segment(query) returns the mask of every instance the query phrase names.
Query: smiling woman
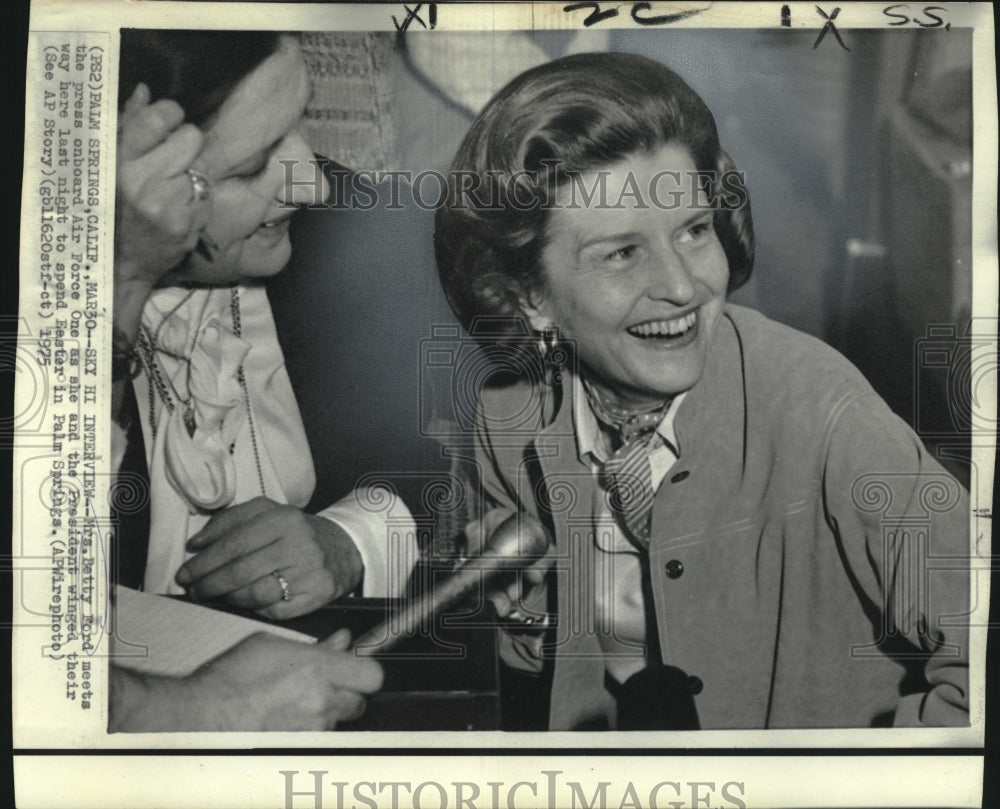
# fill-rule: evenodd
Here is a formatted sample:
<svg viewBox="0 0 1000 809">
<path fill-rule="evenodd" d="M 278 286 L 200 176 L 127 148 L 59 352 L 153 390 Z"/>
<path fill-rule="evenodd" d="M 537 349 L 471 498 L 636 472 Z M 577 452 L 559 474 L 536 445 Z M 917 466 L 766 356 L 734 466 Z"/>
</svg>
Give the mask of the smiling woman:
<svg viewBox="0 0 1000 809">
<path fill-rule="evenodd" d="M 135 30 L 122 32 L 114 307 L 116 366 L 114 416 L 127 432 L 120 473 L 148 485 L 148 498 L 138 498 L 138 508 L 117 509 L 115 581 L 154 593 L 186 595 L 200 601 L 220 601 L 279 620 L 304 614 L 350 593 L 387 597 L 404 585 L 416 559 L 415 541 L 402 503 L 393 512 L 405 520 L 391 548 L 382 518 L 367 511 L 353 494 L 313 515 L 304 511 L 316 484 L 310 451 L 262 280 L 282 271 L 291 256 L 289 221 L 297 206 L 321 202 L 330 190 L 299 130 L 311 86 L 296 38 L 279 34 Z M 243 702 L 295 700 L 302 685 L 278 679 L 271 685 L 253 680 L 247 669 L 265 670 L 283 655 L 322 669 L 340 654 L 344 638 L 322 653 L 273 649 L 261 642 L 228 654 L 188 688 L 222 694 L 240 690 L 234 683 L 245 677 L 247 690 L 232 708 L 205 706 L 179 729 L 265 727 L 280 722 Z M 112 723 L 123 728 L 150 730 L 170 719 L 157 709 L 136 721 L 131 676 L 116 671 L 112 681 Z M 329 727 L 343 704 L 320 701 L 320 716 L 287 706 L 303 727 Z M 351 691 L 377 688 L 377 669 L 341 660 Z M 157 693 L 182 694 L 178 683 L 162 684 Z M 344 715 L 357 709 L 357 695 L 347 700 Z M 318 687 L 337 685 L 318 677 Z"/>
<path fill-rule="evenodd" d="M 246 76 L 233 75 L 233 68 L 213 76 L 190 53 L 228 44 L 203 33 L 191 38 L 188 32 L 136 32 L 123 38 L 123 81 L 143 77 L 135 61 L 148 50 L 140 40 L 153 39 L 152 52 L 175 67 L 169 71 L 148 67 L 149 84 L 139 80 L 124 104 L 120 118 L 119 176 L 115 322 L 123 340 L 134 345 L 136 410 L 144 435 L 133 434 L 131 445 L 145 445 L 151 485 L 151 528 L 142 583 L 151 592 L 181 592 L 186 588 L 202 598 L 225 598 L 236 606 L 259 609 L 276 618 L 306 612 L 359 586 L 363 561 L 354 543 L 338 523 L 319 517 L 303 518 L 283 505 L 308 502 L 314 482 L 305 436 L 301 428 L 263 287 L 255 281 L 282 271 L 291 253 L 287 222 L 298 204 L 320 201 L 328 189 L 324 183 L 289 183 L 282 161 L 315 177 L 313 157 L 298 130 L 309 93 L 309 79 L 296 42 L 289 36 L 224 34 L 237 42 Z M 199 125 L 187 121 L 180 105 L 160 93 L 192 84 L 188 95 L 220 84 L 226 92 L 213 92 L 217 107 L 200 106 Z M 258 498 L 243 529 L 211 533 L 212 516 L 218 509 Z M 248 530 L 266 512 L 280 525 L 286 519 L 319 520 L 309 532 Z M 123 536 L 121 541 L 143 544 L 141 538 Z"/>
<path fill-rule="evenodd" d="M 551 690 L 549 715 L 514 719 L 516 725 L 567 729 L 769 728 L 968 724 L 967 636 L 956 617 L 968 612 L 968 570 L 923 571 L 913 565 L 917 553 L 968 559 L 968 496 L 844 358 L 818 341 L 725 300 L 751 273 L 754 239 L 747 192 L 719 142 L 712 113 L 679 77 L 659 62 L 633 55 L 607 53 L 573 55 L 528 71 L 501 90 L 479 115 L 456 154 L 449 203 L 438 211 L 435 240 L 441 282 L 459 319 L 499 357 L 504 344 L 523 355 L 529 326 L 541 356 L 483 388 L 475 432 L 478 495 L 485 513 L 466 528 L 470 547 L 479 546 L 513 514 L 544 524 L 554 540 L 553 551 L 525 576 L 526 593 L 516 586 L 494 595 L 499 613 L 528 618 L 539 631 L 510 633 L 503 643 L 511 682 L 523 677 L 527 704 L 538 705 L 538 691 Z M 482 205 L 468 187 L 493 188 L 499 204 Z M 926 524 L 926 549 L 907 527 Z M 488 317 L 489 334 L 476 326 Z"/>
<path fill-rule="evenodd" d="M 296 205 L 322 201 L 328 193 L 327 181 L 290 183 L 283 160 L 294 168 L 293 179 L 303 175 L 310 181 L 317 177 L 313 154 L 298 131 L 311 87 L 297 43 L 290 37 L 269 36 L 271 52 L 253 72 L 235 86 L 218 108 L 205 115 L 196 132 L 190 120 L 171 134 L 188 137 L 189 148 L 199 150 L 185 167 L 185 153 L 177 155 L 172 178 L 181 195 L 187 190 L 190 170 L 205 176 L 211 186 L 211 217 L 200 236 L 210 248 L 211 255 L 186 252 L 180 265 L 171 269 L 168 280 L 223 283 L 276 274 L 287 264 L 291 252 L 287 224 Z M 165 127 L 176 121 L 177 105 L 162 101 L 163 113 L 170 116 L 159 122 L 135 121 L 139 115 L 149 116 L 149 95 L 164 99 L 163 89 L 136 82 L 132 96 L 125 102 L 121 125 L 124 158 L 122 168 L 124 190 L 129 191 L 137 179 L 149 183 L 149 176 L 133 177 L 133 156 L 146 157 L 145 125 Z M 149 134 L 150 139 L 166 135 L 162 130 Z"/>
<path fill-rule="evenodd" d="M 714 329 L 724 303 L 729 277 L 727 259 L 714 230 L 714 214 L 703 191 L 686 180 L 696 174 L 693 162 L 685 147 L 669 144 L 649 153 L 633 155 L 602 170 L 609 200 L 629 200 L 604 207 L 558 205 L 549 215 L 548 238 L 539 258 L 545 269 L 543 286 L 523 309 L 533 329 L 540 333 L 557 325 L 563 339 L 573 342 L 591 384 L 622 406 L 641 409 L 688 390 L 702 375 Z M 650 189 L 658 185 L 666 189 L 671 205 L 657 205 L 653 196 L 624 196 L 626 188 Z M 655 183 L 664 166 L 676 169 L 665 182 Z M 584 185 L 593 178 L 581 176 Z"/>
</svg>

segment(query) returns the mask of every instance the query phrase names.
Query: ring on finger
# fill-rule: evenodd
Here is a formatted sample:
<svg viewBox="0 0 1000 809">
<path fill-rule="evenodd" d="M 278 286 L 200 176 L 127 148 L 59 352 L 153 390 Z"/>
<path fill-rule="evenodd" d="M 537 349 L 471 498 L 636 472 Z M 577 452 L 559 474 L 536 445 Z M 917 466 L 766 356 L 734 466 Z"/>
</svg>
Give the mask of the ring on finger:
<svg viewBox="0 0 1000 809">
<path fill-rule="evenodd" d="M 281 589 L 281 600 L 286 602 L 291 600 L 292 596 L 290 587 L 288 582 L 280 572 L 276 570 L 270 575 L 274 576 Z"/>
<path fill-rule="evenodd" d="M 208 199 L 211 195 L 211 185 L 207 177 L 203 174 L 192 169 L 187 169 L 186 172 L 189 178 L 191 184 L 192 194 L 190 201 L 192 203 L 202 201 Z"/>
</svg>

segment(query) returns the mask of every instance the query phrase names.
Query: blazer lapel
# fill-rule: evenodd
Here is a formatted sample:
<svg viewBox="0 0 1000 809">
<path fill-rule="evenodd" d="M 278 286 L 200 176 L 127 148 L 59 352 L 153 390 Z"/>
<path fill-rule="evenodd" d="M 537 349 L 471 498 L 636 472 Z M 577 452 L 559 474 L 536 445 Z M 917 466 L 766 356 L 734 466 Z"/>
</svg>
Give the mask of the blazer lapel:
<svg viewBox="0 0 1000 809">
<path fill-rule="evenodd" d="M 679 666 L 703 682 L 697 705 L 704 727 L 762 727 L 766 718 L 780 610 L 782 538 L 761 524 L 761 497 L 766 488 L 768 459 L 752 457 L 753 440 L 747 433 L 747 390 L 742 339 L 731 319 L 724 317 L 719 322 L 704 375 L 682 403 L 675 424 L 681 455 L 658 491 L 654 504 L 650 558 L 651 582 L 657 607 L 658 629 L 665 662 Z M 757 684 L 752 697 L 736 708 L 726 698 L 736 688 L 750 694 L 746 682 Z"/>
<path fill-rule="evenodd" d="M 572 386 L 566 372 L 564 384 L 565 398 L 552 423 L 535 437 L 532 446 L 542 472 L 542 482 L 536 497 L 540 511 L 549 517 L 556 545 L 555 574 L 558 608 L 558 622 L 552 642 L 545 645 L 545 653 L 555 658 L 550 716 L 550 729 L 598 729 L 613 725 L 613 700 L 604 687 L 604 668 L 601 650 L 595 634 L 594 587 L 594 534 L 592 509 L 596 490 L 596 482 L 590 468 L 579 459 L 573 419 Z"/>
</svg>

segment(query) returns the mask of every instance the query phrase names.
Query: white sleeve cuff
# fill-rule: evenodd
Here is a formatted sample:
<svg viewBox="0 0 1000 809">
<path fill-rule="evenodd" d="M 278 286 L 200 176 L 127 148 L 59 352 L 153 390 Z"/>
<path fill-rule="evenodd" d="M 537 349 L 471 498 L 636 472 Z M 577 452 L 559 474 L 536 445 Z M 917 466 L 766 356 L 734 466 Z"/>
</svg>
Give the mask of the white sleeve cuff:
<svg viewBox="0 0 1000 809">
<path fill-rule="evenodd" d="M 362 487 L 318 513 L 323 517 L 337 523 L 353 540 L 362 558 L 364 570 L 362 597 L 396 597 L 402 594 L 418 558 L 415 523 L 404 502 L 386 487 Z"/>
</svg>

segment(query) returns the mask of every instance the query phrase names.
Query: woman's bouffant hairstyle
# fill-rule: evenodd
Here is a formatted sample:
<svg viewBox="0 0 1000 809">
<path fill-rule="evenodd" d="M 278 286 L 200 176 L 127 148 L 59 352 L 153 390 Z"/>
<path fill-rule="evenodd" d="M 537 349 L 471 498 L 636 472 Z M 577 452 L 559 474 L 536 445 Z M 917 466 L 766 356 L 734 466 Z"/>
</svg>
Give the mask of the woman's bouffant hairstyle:
<svg viewBox="0 0 1000 809">
<path fill-rule="evenodd" d="M 474 334 L 473 319 L 489 315 L 494 339 L 525 335 L 519 302 L 544 289 L 540 257 L 545 244 L 547 217 L 546 202 L 569 178 L 673 142 L 689 149 L 696 169 L 710 179 L 709 197 L 733 197 L 734 189 L 741 205 L 716 207 L 714 226 L 730 265 L 729 291 L 745 283 L 753 268 L 754 238 L 748 196 L 731 159 L 720 147 L 714 118 L 704 102 L 679 76 L 659 62 L 635 54 L 595 53 L 568 56 L 522 73 L 499 92 L 477 118 L 461 144 L 451 167 L 447 202 L 436 211 L 435 248 L 440 279 L 452 307 L 464 327 Z M 497 332 L 497 322 L 509 324 Z"/>
<path fill-rule="evenodd" d="M 118 108 L 122 108 L 140 82 L 146 84 L 150 91 L 152 101 L 167 99 L 177 102 L 185 112 L 185 121 L 203 128 L 242 80 L 279 49 L 281 35 L 273 32 L 186 30 L 122 29 L 121 37 Z"/>
</svg>

